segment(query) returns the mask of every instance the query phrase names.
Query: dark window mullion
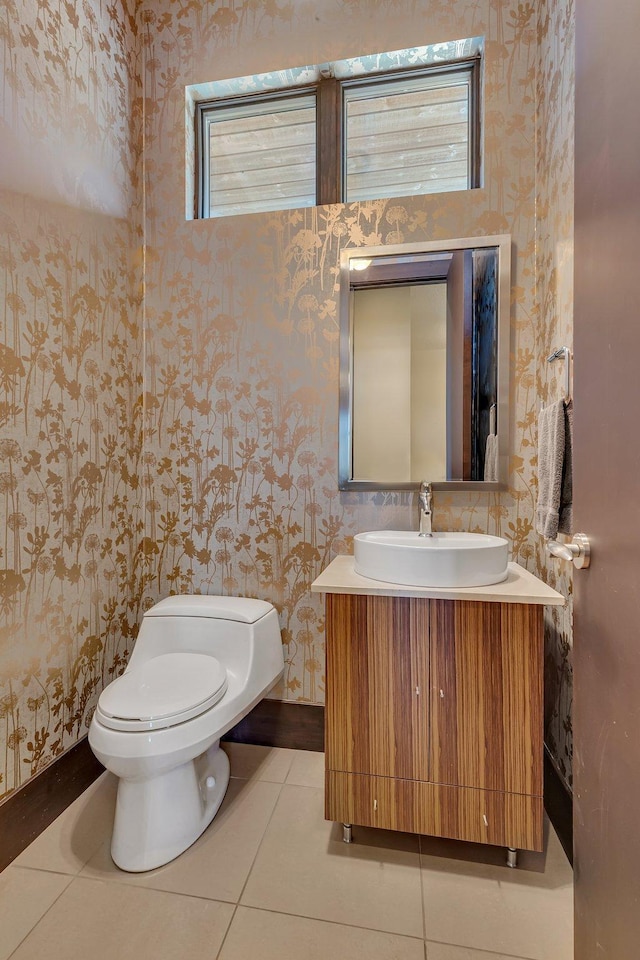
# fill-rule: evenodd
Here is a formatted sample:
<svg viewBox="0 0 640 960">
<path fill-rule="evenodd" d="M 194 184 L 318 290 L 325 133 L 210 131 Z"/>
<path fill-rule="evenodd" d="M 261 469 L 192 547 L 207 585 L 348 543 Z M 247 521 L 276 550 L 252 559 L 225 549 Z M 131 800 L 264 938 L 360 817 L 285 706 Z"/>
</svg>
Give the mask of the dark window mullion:
<svg viewBox="0 0 640 960">
<path fill-rule="evenodd" d="M 342 90 L 340 81 L 333 78 L 320 80 L 317 87 L 316 112 L 317 145 L 316 164 L 316 203 L 320 205 L 341 202 L 342 198 Z"/>
</svg>

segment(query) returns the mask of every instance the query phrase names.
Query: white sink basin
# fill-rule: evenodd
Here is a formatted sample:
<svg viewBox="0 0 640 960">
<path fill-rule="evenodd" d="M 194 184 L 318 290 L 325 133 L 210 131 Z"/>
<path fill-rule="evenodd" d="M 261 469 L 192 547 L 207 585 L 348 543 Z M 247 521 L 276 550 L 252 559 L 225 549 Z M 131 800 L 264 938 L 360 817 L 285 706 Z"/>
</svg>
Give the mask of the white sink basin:
<svg viewBox="0 0 640 960">
<path fill-rule="evenodd" d="M 429 537 L 420 537 L 417 532 L 388 530 L 360 533 L 354 537 L 355 572 L 367 578 L 411 586 L 453 588 L 489 585 L 505 580 L 508 575 L 508 541 L 495 536 L 462 532 L 438 532 Z"/>
</svg>

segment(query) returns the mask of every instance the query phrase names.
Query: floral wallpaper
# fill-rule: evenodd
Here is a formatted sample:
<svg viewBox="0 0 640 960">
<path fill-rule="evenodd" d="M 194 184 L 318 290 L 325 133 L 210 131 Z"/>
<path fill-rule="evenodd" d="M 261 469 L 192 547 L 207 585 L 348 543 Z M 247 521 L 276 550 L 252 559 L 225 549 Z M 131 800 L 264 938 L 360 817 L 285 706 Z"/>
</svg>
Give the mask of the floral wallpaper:
<svg viewBox="0 0 640 960">
<path fill-rule="evenodd" d="M 499 494 L 435 493 L 435 528 L 497 531 L 511 540 L 513 558 L 546 577 L 548 572 L 532 523 L 536 491 L 536 403 L 550 373 L 542 367 L 542 324 L 556 324 L 554 306 L 540 307 L 538 230 L 548 231 L 548 253 L 562 233 L 556 215 L 544 217 L 543 202 L 556 203 L 555 187 L 546 185 L 553 154 L 536 145 L 537 125 L 554 126 L 553 26 L 544 33 L 544 9 L 514 0 L 320 0 L 275 4 L 235 0 L 144 0 L 132 6 L 96 1 L 51 7 L 41 0 L 25 0 L 19 18 L 11 1 L 0 15 L 5 70 L 12 79 L 1 122 L 17 143 L 16 159 L 35 130 L 49 146 L 38 189 L 29 193 L 17 172 L 2 195 L 4 314 L 2 345 L 3 493 L 8 518 L 0 555 L 1 794 L 15 789 L 83 734 L 101 687 L 124 668 L 143 608 L 173 590 L 246 594 L 272 600 L 280 612 L 287 670 L 277 697 L 317 703 L 324 701 L 324 628 L 322 599 L 310 593 L 310 583 L 333 556 L 350 551 L 354 533 L 376 527 L 413 527 L 418 505 L 410 493 L 348 494 L 337 491 L 338 265 L 342 247 L 507 232 L 513 236 L 512 357 L 509 490 Z M 484 187 L 477 190 L 205 221 L 185 220 L 185 86 L 407 47 L 485 36 Z M 549 729 L 559 731 L 567 701 L 559 680 Z M 551 643 L 548 665 L 558 676 L 562 665 Z M 562 129 L 552 139 L 561 150 Z"/>
<path fill-rule="evenodd" d="M 528 415 L 535 405 L 536 350 L 535 229 L 535 123 L 537 23 L 532 5 L 421 2 L 366 4 L 373 19 L 364 21 L 357 4 L 315 4 L 321 23 L 337 6 L 343 27 L 322 44 L 323 60 L 374 52 L 392 28 L 395 47 L 412 45 L 419 34 L 426 43 L 485 36 L 485 186 L 481 190 L 201 221 L 185 221 L 181 208 L 184 143 L 184 86 L 201 80 L 207 63 L 213 80 L 224 74 L 217 57 L 230 41 L 204 14 L 212 5 L 200 2 L 183 6 L 155 1 L 142 7 L 147 86 L 145 158 L 147 192 L 145 302 L 146 365 L 145 452 L 151 469 L 145 478 L 155 596 L 172 590 L 245 593 L 273 601 L 280 611 L 287 669 L 279 696 L 316 703 L 324 700 L 324 600 L 310 593 L 309 584 L 334 555 L 351 551 L 351 537 L 360 530 L 375 527 L 411 527 L 418 519 L 412 496 L 340 494 L 337 489 L 338 359 L 338 267 L 342 247 L 511 232 L 515 249 L 513 301 L 515 361 L 510 489 L 506 494 L 435 494 L 435 528 L 502 531 L 512 540 L 514 558 L 534 566 L 535 538 L 533 531 L 535 423 Z M 226 8 L 236 48 L 234 76 L 261 71 L 277 54 L 283 69 L 317 60 L 316 22 L 310 8 L 295 8 L 295 42 L 286 15 L 251 23 L 255 5 L 238 3 Z M 354 49 L 354 25 L 362 27 Z"/>
<path fill-rule="evenodd" d="M 139 174 L 139 143 L 134 136 L 139 109 L 133 20 L 120 2 L 83 4 L 6 0 L 0 11 L 0 55 L 4 82 L 0 115 L 0 284 L 2 291 L 2 325 L 0 340 L 0 797 L 8 795 L 84 735 L 99 691 L 126 664 L 140 613 L 136 563 L 140 546 L 141 354 L 139 245 L 141 221 L 136 209 Z"/>
<path fill-rule="evenodd" d="M 574 51 L 575 13 L 573 0 L 547 0 L 539 15 L 538 131 L 537 142 L 537 242 L 536 263 L 540 320 L 538 324 L 536 392 L 540 402 L 550 402 L 564 394 L 564 360 L 547 364 L 546 359 L 558 346 L 573 346 L 573 222 L 574 172 Z M 550 754 L 568 787 L 572 781 L 572 662 L 573 566 L 546 556 L 542 539 L 536 538 L 536 570 L 545 580 L 568 599 L 565 608 L 548 608 L 545 612 L 545 738 Z"/>
</svg>

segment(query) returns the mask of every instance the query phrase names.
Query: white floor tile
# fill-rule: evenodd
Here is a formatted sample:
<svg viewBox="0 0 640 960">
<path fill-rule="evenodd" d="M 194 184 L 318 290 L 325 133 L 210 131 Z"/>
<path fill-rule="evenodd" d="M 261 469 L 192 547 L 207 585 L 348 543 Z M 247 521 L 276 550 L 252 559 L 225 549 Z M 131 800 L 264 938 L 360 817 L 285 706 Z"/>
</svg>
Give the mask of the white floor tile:
<svg viewBox="0 0 640 960">
<path fill-rule="evenodd" d="M 6 960 L 68 886 L 73 878 L 60 874 L 50 873 L 10 866 L 0 874 L 0 960 Z"/>
<path fill-rule="evenodd" d="M 430 856 L 421 856 L 426 935 L 428 940 L 534 960 L 573 960 L 573 934 L 572 925 L 573 893 L 572 872 L 555 834 L 550 831 L 546 857 L 535 859 L 535 867 L 541 866 L 543 870 L 519 868 L 513 871 L 504 866 L 451 860 Z"/>
<path fill-rule="evenodd" d="M 324 790 L 324 752 L 296 751 L 286 781 L 289 784 L 315 787 Z"/>
<path fill-rule="evenodd" d="M 341 827 L 323 820 L 324 795 L 322 790 L 285 784 L 251 872 L 242 899 L 245 905 L 417 937 L 423 937 L 419 862 L 416 837 L 358 828 L 356 843 L 349 845 L 343 844 Z"/>
<path fill-rule="evenodd" d="M 424 960 L 423 940 L 320 921 L 240 907 L 235 915 L 218 960 L 250 960 L 255 957 L 264 960 L 326 960 L 331 957 L 337 960 Z"/>
<path fill-rule="evenodd" d="M 117 779 L 110 774 L 104 773 L 79 797 L 13 862 L 17 865 L 72 874 L 78 874 L 84 865 L 111 834 L 114 816 Z"/>
<path fill-rule="evenodd" d="M 201 957 L 209 959 L 216 956 L 235 909 L 231 905 L 152 890 L 137 889 L 123 885 L 76 878 L 15 952 L 11 960 L 127 960 L 178 960 Z"/>
</svg>

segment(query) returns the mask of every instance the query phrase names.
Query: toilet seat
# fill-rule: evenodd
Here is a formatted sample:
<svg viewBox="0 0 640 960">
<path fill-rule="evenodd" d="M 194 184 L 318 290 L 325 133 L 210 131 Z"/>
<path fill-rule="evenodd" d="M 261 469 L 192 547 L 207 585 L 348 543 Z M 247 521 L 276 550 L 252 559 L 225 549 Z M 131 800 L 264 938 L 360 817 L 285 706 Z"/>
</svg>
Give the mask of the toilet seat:
<svg viewBox="0 0 640 960">
<path fill-rule="evenodd" d="M 97 719 L 111 729 L 133 732 L 167 728 L 193 718 L 209 709 L 224 696 L 228 683 L 226 670 L 216 658 L 204 654 L 184 653 L 171 653 L 157 656 L 126 672 L 110 684 L 101 694 L 96 711 Z"/>
</svg>

